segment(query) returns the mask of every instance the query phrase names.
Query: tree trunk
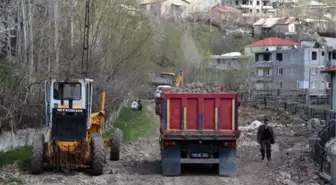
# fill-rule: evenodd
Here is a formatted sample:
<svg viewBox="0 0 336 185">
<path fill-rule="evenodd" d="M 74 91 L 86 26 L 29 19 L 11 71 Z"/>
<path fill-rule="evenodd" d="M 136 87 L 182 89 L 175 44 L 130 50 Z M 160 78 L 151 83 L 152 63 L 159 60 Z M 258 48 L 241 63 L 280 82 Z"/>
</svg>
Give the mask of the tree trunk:
<svg viewBox="0 0 336 185">
<path fill-rule="evenodd" d="M 27 38 L 27 22 L 26 9 L 26 5 L 25 0 L 21 0 L 21 4 L 22 18 L 23 27 L 23 31 L 24 39 L 23 37 L 24 49 L 23 62 L 23 66 L 26 66 L 27 60 L 27 51 L 28 47 Z"/>
<path fill-rule="evenodd" d="M 33 20 L 34 8 L 33 6 L 34 0 L 28 0 L 28 15 L 29 21 L 28 26 L 29 24 L 29 54 L 28 52 L 29 60 L 29 82 L 30 84 L 33 82 L 34 76 L 33 78 L 34 66 L 34 41 L 33 24 Z"/>
</svg>

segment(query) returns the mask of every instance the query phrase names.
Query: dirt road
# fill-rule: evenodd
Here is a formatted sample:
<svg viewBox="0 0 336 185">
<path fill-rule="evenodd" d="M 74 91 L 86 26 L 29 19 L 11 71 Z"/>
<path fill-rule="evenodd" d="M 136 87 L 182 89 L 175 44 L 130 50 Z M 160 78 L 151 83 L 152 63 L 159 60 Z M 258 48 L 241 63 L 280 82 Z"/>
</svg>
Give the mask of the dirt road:
<svg viewBox="0 0 336 185">
<path fill-rule="evenodd" d="M 273 120 L 274 128 L 277 135 L 277 142 L 273 147 L 273 161 L 269 163 L 265 161 L 260 161 L 259 149 L 255 139 L 255 129 L 244 131 L 239 141 L 238 155 L 239 159 L 239 171 L 236 177 L 221 177 L 217 176 L 217 171 L 205 166 L 190 166 L 182 168 L 182 175 L 179 177 L 164 177 L 160 175 L 160 164 L 158 132 L 150 138 L 146 139 L 141 139 L 132 143 L 125 145 L 122 152 L 122 159 L 117 162 L 108 161 L 103 175 L 96 177 L 89 176 L 84 172 L 73 172 L 70 174 L 57 173 L 50 171 L 38 176 L 33 176 L 20 170 L 14 166 L 10 166 L 0 171 L 0 177 L 5 178 L 17 178 L 24 179 L 28 184 L 39 185 L 55 185 L 59 184 L 70 185 L 90 185 L 94 184 L 99 185 L 107 184 L 122 185 L 190 185 L 194 184 L 209 185 L 219 184 L 238 185 L 276 185 L 284 184 L 291 185 L 300 184 L 307 185 L 319 184 L 315 172 L 314 167 L 308 157 L 307 148 L 307 134 L 295 135 L 295 132 L 303 133 L 304 128 L 300 126 L 295 126 L 285 127 L 278 120 Z M 270 111 L 263 111 L 251 109 L 242 109 L 240 121 L 242 125 L 255 119 L 262 114 L 265 115 L 276 115 L 278 114 Z M 152 119 L 157 119 L 154 115 Z"/>
</svg>

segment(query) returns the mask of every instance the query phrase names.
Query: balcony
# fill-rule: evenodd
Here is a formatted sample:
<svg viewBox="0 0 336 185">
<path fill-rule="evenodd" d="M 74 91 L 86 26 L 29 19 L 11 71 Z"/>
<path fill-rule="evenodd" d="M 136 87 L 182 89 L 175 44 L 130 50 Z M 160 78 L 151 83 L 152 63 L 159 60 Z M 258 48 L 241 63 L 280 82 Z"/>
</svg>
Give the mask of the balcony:
<svg viewBox="0 0 336 185">
<path fill-rule="evenodd" d="M 270 61 L 257 61 L 256 63 L 252 64 L 251 63 L 251 67 L 256 67 L 254 68 L 262 67 L 271 68 L 272 66 L 272 62 Z"/>
<path fill-rule="evenodd" d="M 263 7 L 262 5 L 262 9 L 265 9 L 270 10 L 268 9 L 273 9 L 273 6 L 268 5 L 264 5 Z"/>
<path fill-rule="evenodd" d="M 243 9 L 248 9 L 252 8 L 252 5 L 242 4 L 237 7 Z"/>
<path fill-rule="evenodd" d="M 251 79 L 256 82 L 271 82 L 272 80 L 272 76 L 270 75 L 265 75 L 261 76 L 255 75 L 254 77 L 253 75 Z"/>
</svg>

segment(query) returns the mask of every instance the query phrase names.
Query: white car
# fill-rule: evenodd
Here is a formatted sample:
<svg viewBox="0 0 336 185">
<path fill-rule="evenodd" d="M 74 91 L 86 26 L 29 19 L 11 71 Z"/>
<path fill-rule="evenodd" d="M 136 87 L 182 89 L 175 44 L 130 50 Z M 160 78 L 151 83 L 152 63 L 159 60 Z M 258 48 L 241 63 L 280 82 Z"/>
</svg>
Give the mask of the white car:
<svg viewBox="0 0 336 185">
<path fill-rule="evenodd" d="M 162 93 L 162 89 L 165 88 L 171 88 L 171 86 L 167 85 L 161 85 L 159 86 L 158 86 L 155 92 L 155 98 L 160 98 Z"/>
</svg>

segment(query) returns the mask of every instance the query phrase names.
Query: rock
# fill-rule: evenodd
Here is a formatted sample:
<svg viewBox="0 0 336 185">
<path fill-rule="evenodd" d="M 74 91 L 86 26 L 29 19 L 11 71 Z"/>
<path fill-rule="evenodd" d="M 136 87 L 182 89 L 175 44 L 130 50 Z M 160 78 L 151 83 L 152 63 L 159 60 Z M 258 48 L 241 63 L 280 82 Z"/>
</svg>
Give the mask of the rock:
<svg viewBox="0 0 336 185">
<path fill-rule="evenodd" d="M 280 174 L 283 179 L 291 179 L 291 175 L 289 173 L 285 172 L 282 172 L 281 170 Z"/>
<path fill-rule="evenodd" d="M 309 129 L 313 129 L 311 128 L 315 129 L 319 129 L 323 126 L 322 125 L 321 121 L 317 118 L 313 118 L 309 120 L 306 125 L 308 128 Z"/>
<path fill-rule="evenodd" d="M 250 124 L 247 126 L 241 126 L 238 128 L 242 131 L 248 131 L 258 129 L 259 126 L 263 124 L 263 123 L 257 120 L 254 121 Z"/>
<path fill-rule="evenodd" d="M 286 185 L 297 185 L 297 183 L 296 183 L 290 179 L 285 179 L 282 183 Z"/>
<path fill-rule="evenodd" d="M 298 124 L 298 125 L 303 123 L 304 122 L 301 118 L 295 117 L 291 120 L 293 120 L 293 124 Z"/>
</svg>

